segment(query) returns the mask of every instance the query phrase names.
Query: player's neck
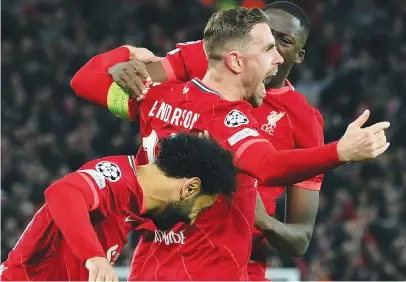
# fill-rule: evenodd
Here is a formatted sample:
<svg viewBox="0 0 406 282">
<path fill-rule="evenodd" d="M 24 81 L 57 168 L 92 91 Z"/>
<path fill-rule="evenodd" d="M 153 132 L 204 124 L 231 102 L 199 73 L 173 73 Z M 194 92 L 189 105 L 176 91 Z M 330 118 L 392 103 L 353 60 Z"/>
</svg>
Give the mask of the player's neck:
<svg viewBox="0 0 406 282">
<path fill-rule="evenodd" d="M 243 100 L 244 94 L 243 87 L 226 74 L 222 73 L 215 69 L 209 69 L 201 81 L 204 83 L 210 88 L 216 91 L 226 100 L 232 101 L 236 101 Z"/>
<path fill-rule="evenodd" d="M 163 174 L 155 164 L 148 164 L 150 165 L 141 166 L 137 167 L 137 179 L 143 192 L 146 213 L 150 215 L 158 215 L 163 211 L 168 200 L 169 195 L 164 195 L 170 190 L 164 191 L 162 183 L 165 183 L 165 186 L 170 185 L 167 177 L 163 175 Z"/>
<path fill-rule="evenodd" d="M 271 89 L 278 89 L 286 86 L 286 82 L 287 80 L 288 74 L 280 77 L 275 76 L 272 80 L 265 85 L 266 90 Z"/>
<path fill-rule="evenodd" d="M 271 89 L 278 89 L 283 87 L 286 86 L 286 78 L 281 81 L 274 82 L 272 81 L 265 86 L 266 90 Z"/>
</svg>

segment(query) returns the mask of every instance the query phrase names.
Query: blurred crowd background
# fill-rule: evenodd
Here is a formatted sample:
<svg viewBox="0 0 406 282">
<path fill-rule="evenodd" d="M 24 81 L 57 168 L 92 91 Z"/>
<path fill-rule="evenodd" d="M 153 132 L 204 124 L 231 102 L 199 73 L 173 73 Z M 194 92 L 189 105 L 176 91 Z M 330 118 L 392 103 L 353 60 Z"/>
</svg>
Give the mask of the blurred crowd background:
<svg viewBox="0 0 406 282">
<path fill-rule="evenodd" d="M 42 202 L 44 189 L 53 181 L 79 167 L 88 160 L 105 155 L 134 153 L 139 145 L 137 125 L 118 120 L 106 111 L 78 99 L 69 87 L 70 77 L 92 56 L 124 44 L 144 46 L 161 55 L 174 48 L 175 43 L 200 39 L 206 21 L 215 9 L 234 5 L 261 6 L 266 3 L 260 0 L 243 1 L 177 0 L 15 0 L 2 2 L 1 94 L 1 257 L 3 261 Z M 325 119 L 325 141 L 337 139 L 344 133 L 347 124 L 366 108 L 372 109 L 372 121 L 389 120 L 392 124 L 389 134 L 392 144 L 388 153 L 376 160 L 362 164 L 350 164 L 326 176 L 321 193 L 320 209 L 312 243 L 304 257 L 295 259 L 282 256 L 275 251 L 269 262 L 275 267 L 294 266 L 300 268 L 303 280 L 406 280 L 406 274 L 406 87 L 406 2 L 402 0 L 375 1 L 371 0 L 293 0 L 309 14 L 313 27 L 307 44 L 305 62 L 293 70 L 290 79 L 297 89 L 306 95 L 311 103 L 320 109 Z M 129 265 L 134 241 L 120 257 L 119 265 Z"/>
</svg>

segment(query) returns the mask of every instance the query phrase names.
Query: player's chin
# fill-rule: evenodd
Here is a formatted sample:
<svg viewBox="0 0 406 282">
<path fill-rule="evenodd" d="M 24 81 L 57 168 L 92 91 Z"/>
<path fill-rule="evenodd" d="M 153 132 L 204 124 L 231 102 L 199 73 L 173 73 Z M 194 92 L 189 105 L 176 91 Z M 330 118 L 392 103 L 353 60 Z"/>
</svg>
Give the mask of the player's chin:
<svg viewBox="0 0 406 282">
<path fill-rule="evenodd" d="M 260 107 L 262 105 L 264 97 L 263 99 L 263 97 L 261 98 L 257 98 L 255 104 L 252 106 L 255 108 Z"/>
<path fill-rule="evenodd" d="M 247 101 L 255 108 L 256 108 L 262 105 L 263 99 L 263 97 L 255 96 L 251 96 L 249 100 Z"/>
</svg>

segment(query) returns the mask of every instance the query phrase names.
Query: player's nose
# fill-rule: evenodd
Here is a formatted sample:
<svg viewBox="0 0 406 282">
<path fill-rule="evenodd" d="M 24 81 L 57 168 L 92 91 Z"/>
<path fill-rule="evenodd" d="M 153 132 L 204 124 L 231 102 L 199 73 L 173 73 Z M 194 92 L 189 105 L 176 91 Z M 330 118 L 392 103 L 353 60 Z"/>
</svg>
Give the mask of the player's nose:
<svg viewBox="0 0 406 282">
<path fill-rule="evenodd" d="M 279 65 L 283 64 L 284 60 L 283 58 L 277 50 L 278 49 L 274 49 L 273 59 L 272 63 L 275 65 Z"/>
</svg>

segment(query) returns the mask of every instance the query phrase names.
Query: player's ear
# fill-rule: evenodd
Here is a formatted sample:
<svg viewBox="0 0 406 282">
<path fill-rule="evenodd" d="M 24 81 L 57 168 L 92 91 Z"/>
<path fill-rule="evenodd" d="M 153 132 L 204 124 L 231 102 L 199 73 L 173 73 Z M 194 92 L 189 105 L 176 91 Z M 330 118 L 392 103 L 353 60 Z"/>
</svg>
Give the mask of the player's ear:
<svg viewBox="0 0 406 282">
<path fill-rule="evenodd" d="M 305 55 L 305 50 L 303 49 L 301 49 L 298 53 L 294 62 L 297 64 L 299 64 L 303 62 Z"/>
<path fill-rule="evenodd" d="M 189 179 L 188 178 L 182 187 L 181 194 L 181 199 L 191 198 L 192 197 L 198 194 L 201 190 L 201 182 L 199 178 L 195 177 L 192 178 Z"/>
<path fill-rule="evenodd" d="M 234 73 L 237 74 L 241 73 L 243 69 L 243 59 L 240 52 L 236 51 L 231 51 L 227 53 L 225 57 L 225 64 L 228 69 Z"/>
</svg>

